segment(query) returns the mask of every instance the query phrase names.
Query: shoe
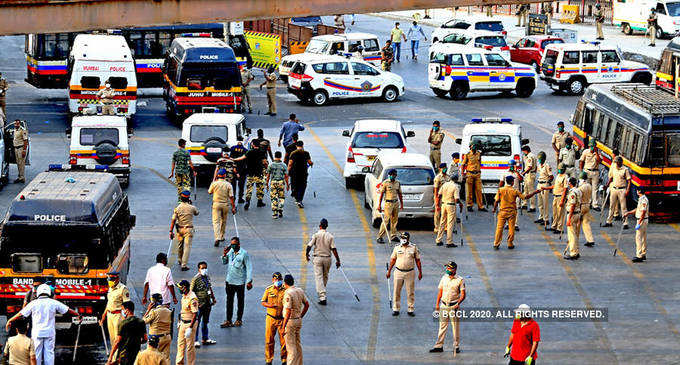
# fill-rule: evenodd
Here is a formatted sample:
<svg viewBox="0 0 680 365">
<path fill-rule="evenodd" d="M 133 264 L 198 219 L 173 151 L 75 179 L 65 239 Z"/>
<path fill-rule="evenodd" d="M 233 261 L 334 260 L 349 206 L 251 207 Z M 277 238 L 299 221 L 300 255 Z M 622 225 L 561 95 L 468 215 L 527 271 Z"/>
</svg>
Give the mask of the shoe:
<svg viewBox="0 0 680 365">
<path fill-rule="evenodd" d="M 248 114 L 252 114 L 252 109 L 249 109 L 248 112 Z"/>
<path fill-rule="evenodd" d="M 242 326 L 242 322 L 241 320 L 237 320 L 234 322 L 234 326 L 237 327 L 238 327 Z"/>
<path fill-rule="evenodd" d="M 623 227 L 624 231 L 625 230 L 629 229 L 629 225 L 628 224 L 624 224 Z"/>
<path fill-rule="evenodd" d="M 266 362 L 265 365 L 273 365 L 273 363 L 271 362 Z"/>
<path fill-rule="evenodd" d="M 393 311 L 392 314 L 392 316 L 398 316 L 399 315 L 399 311 Z"/>
<path fill-rule="evenodd" d="M 459 347 L 456 347 L 455 349 L 455 353 L 460 353 L 461 351 Z"/>
<path fill-rule="evenodd" d="M 423 19 L 430 19 L 432 18 L 428 15 L 429 16 L 424 16 Z"/>
<path fill-rule="evenodd" d="M 521 206 L 520 209 L 523 210 L 527 210 L 527 206 Z"/>
<path fill-rule="evenodd" d="M 478 208 L 478 211 L 487 212 L 488 212 L 487 208 L 485 207 L 481 207 L 483 208 Z"/>
<path fill-rule="evenodd" d="M 553 234 L 557 235 L 561 233 L 559 230 L 555 229 L 553 229 Z"/>
<path fill-rule="evenodd" d="M 468 206 L 467 209 L 468 212 L 473 212 L 473 208 L 470 206 Z"/>
<path fill-rule="evenodd" d="M 264 113 L 264 115 L 271 115 L 271 112 L 267 111 L 269 112 Z"/>
<path fill-rule="evenodd" d="M 460 223 L 461 222 L 460 218 L 456 218 L 456 223 Z"/>
<path fill-rule="evenodd" d="M 646 255 L 641 256 L 641 259 L 644 261 L 646 261 Z"/>
<path fill-rule="evenodd" d="M 595 211 L 600 212 L 601 210 L 601 208 L 599 207 L 593 207 L 592 209 Z"/>
<path fill-rule="evenodd" d="M 274 214 L 272 217 L 272 219 L 278 219 L 279 218 L 278 214 Z"/>
<path fill-rule="evenodd" d="M 214 243 L 214 247 L 219 247 L 220 243 L 220 240 L 215 240 Z"/>
<path fill-rule="evenodd" d="M 18 178 L 14 180 L 14 183 L 25 183 L 25 179 L 20 179 Z"/>
<path fill-rule="evenodd" d="M 602 37 L 598 37 L 597 40 L 604 40 L 604 38 Z"/>
<path fill-rule="evenodd" d="M 243 198 L 239 198 L 238 201 L 239 204 L 241 204 L 245 203 L 245 200 Z"/>
<path fill-rule="evenodd" d="M 176 264 L 181 266 L 182 264 L 183 263 L 179 260 L 176 262 L 178 263 Z"/>
<path fill-rule="evenodd" d="M 612 227 L 612 223 L 604 223 L 606 224 L 602 225 L 602 227 Z"/>
<path fill-rule="evenodd" d="M 614 216 L 614 220 L 617 221 L 621 221 L 622 219 L 622 217 L 620 216 Z"/>
<path fill-rule="evenodd" d="M 515 231 L 520 231 L 520 227 L 518 226 L 516 226 L 515 229 Z"/>
<path fill-rule="evenodd" d="M 281 212 L 280 210 L 278 214 L 279 218 L 282 218 L 283 216 L 282 210 Z"/>
<path fill-rule="evenodd" d="M 584 245 L 588 247 L 592 247 L 596 244 L 593 242 L 586 242 Z"/>
<path fill-rule="evenodd" d="M 513 245 L 510 246 L 509 244 L 508 249 L 510 249 L 511 250 L 515 248 L 515 246 Z"/>
<path fill-rule="evenodd" d="M 398 237 L 396 236 L 394 237 L 392 237 L 391 240 L 393 242 L 398 242 L 400 241 Z"/>
<path fill-rule="evenodd" d="M 639 257 L 635 257 L 632 259 L 630 260 L 635 263 L 639 263 L 645 261 L 641 258 Z"/>
<path fill-rule="evenodd" d="M 259 199 L 256 206 L 259 207 L 263 207 L 267 205 L 260 199 Z"/>
<path fill-rule="evenodd" d="M 531 208 L 526 211 L 530 213 L 536 212 L 536 209 L 535 208 Z"/>
<path fill-rule="evenodd" d="M 206 339 L 208 340 L 203 340 L 202 343 L 204 345 L 213 345 L 217 343 L 216 341 L 211 339 Z"/>
<path fill-rule="evenodd" d="M 324 305 L 327 305 L 327 301 L 325 300 L 320 300 L 319 299 L 318 304 L 326 306 Z"/>
<path fill-rule="evenodd" d="M 544 224 L 544 220 L 542 219 L 538 219 L 534 221 L 534 223 L 543 224 Z"/>
<path fill-rule="evenodd" d="M 188 271 L 189 269 L 190 268 L 186 266 L 182 266 L 181 269 L 181 271 Z"/>
<path fill-rule="evenodd" d="M 500 247 L 498 246 L 494 246 L 496 245 L 493 246 L 494 250 L 499 250 Z"/>
<path fill-rule="evenodd" d="M 194 346 L 195 348 L 199 348 L 201 347 L 201 343 L 199 341 L 195 341 Z"/>
<path fill-rule="evenodd" d="M 452 243 L 448 244 L 446 244 L 446 247 L 449 248 L 458 247 L 456 244 Z"/>
<path fill-rule="evenodd" d="M 246 201 L 244 206 L 244 210 L 248 210 L 250 206 L 250 201 Z"/>
<path fill-rule="evenodd" d="M 443 242 L 436 242 L 436 246 L 443 246 Z"/>
<path fill-rule="evenodd" d="M 431 353 L 441 353 L 443 352 L 443 348 L 433 348 L 428 351 Z"/>
<path fill-rule="evenodd" d="M 415 313 L 413 312 L 407 312 L 408 315 L 412 317 L 416 316 L 415 315 Z"/>
<path fill-rule="evenodd" d="M 223 328 L 233 327 L 233 323 L 231 321 L 227 320 L 225 320 L 221 325 L 220 323 L 220 327 Z"/>
<path fill-rule="evenodd" d="M 271 117 L 278 115 L 275 113 L 271 113 L 270 116 L 273 116 Z"/>
<path fill-rule="evenodd" d="M 543 229 L 546 231 L 553 231 L 553 229 L 551 227 L 547 226 Z"/>
<path fill-rule="evenodd" d="M 382 238 L 378 238 L 377 237 L 376 242 L 380 244 L 384 244 L 385 242 L 383 238 L 381 237 Z"/>
<path fill-rule="evenodd" d="M 580 254 L 577 254 L 572 256 L 566 255 L 565 255 L 562 257 L 566 260 L 578 260 L 580 258 Z"/>
<path fill-rule="evenodd" d="M 654 47 L 655 47 L 655 44 L 650 44 L 647 46 Z"/>
</svg>

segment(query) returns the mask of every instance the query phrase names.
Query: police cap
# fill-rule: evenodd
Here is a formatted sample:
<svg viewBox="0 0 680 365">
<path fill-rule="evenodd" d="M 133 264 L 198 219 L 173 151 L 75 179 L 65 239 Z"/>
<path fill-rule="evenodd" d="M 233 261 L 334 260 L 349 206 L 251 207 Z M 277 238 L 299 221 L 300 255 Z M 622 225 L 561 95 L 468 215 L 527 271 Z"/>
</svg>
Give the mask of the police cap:
<svg viewBox="0 0 680 365">
<path fill-rule="evenodd" d="M 190 287 L 190 283 L 186 280 L 181 280 L 178 285 L 180 286 L 178 287 L 184 287 L 188 288 Z"/>
<path fill-rule="evenodd" d="M 560 163 L 558 166 L 558 169 L 566 169 L 566 165 L 564 163 Z"/>
<path fill-rule="evenodd" d="M 440 122 L 438 120 L 434 120 L 436 121 L 433 121 L 433 126 L 440 126 Z"/>
<path fill-rule="evenodd" d="M 451 153 L 453 154 L 451 155 L 453 159 L 460 158 L 460 154 L 457 152 L 453 152 L 455 153 Z"/>
<path fill-rule="evenodd" d="M 187 197 L 186 198 L 190 197 L 191 193 L 189 190 L 184 190 L 179 194 L 183 197 Z"/>
<path fill-rule="evenodd" d="M 155 293 L 151 295 L 152 302 L 153 301 L 157 303 L 162 303 L 163 301 L 163 299 L 162 294 L 158 293 Z"/>
<path fill-rule="evenodd" d="M 447 268 L 453 269 L 457 269 L 457 265 L 455 261 L 450 261 L 444 266 Z"/>
<path fill-rule="evenodd" d="M 388 175 L 395 175 L 396 177 L 397 173 L 397 170 L 395 169 L 391 169 L 388 171 Z"/>
<path fill-rule="evenodd" d="M 227 169 L 222 168 L 218 170 L 217 176 L 226 176 L 227 171 L 225 170 Z"/>
<path fill-rule="evenodd" d="M 541 151 L 537 154 L 537 158 L 545 160 L 546 158 L 546 153 L 544 151 Z"/>
<path fill-rule="evenodd" d="M 439 168 L 446 168 L 447 166 L 447 164 L 445 163 L 440 163 L 439 166 Z"/>
<path fill-rule="evenodd" d="M 403 239 L 407 239 L 407 241 L 410 237 L 410 233 L 408 232 L 404 232 L 399 236 Z"/>
<path fill-rule="evenodd" d="M 564 126 L 564 122 L 562 121 L 558 121 L 557 124 L 557 126 Z"/>
<path fill-rule="evenodd" d="M 512 159 L 510 160 L 509 161 L 508 165 L 512 167 L 516 166 L 517 162 L 516 160 Z"/>
<path fill-rule="evenodd" d="M 279 272 L 275 272 L 272 274 L 272 278 L 274 278 L 278 280 L 283 280 L 283 277 L 281 273 Z"/>
</svg>

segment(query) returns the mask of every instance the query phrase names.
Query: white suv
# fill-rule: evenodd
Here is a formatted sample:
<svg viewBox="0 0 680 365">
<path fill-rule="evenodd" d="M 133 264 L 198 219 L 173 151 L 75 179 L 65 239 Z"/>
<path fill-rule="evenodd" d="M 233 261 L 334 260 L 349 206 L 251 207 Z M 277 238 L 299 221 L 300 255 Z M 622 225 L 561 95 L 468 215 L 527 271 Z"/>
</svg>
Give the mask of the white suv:
<svg viewBox="0 0 680 365">
<path fill-rule="evenodd" d="M 504 27 L 502 21 L 493 18 L 485 17 L 476 17 L 472 17 L 451 19 L 443 24 L 432 32 L 431 37 L 433 43 L 442 39 L 453 31 L 460 30 L 481 30 L 494 32 L 503 36 L 507 36 L 507 32 Z"/>
<path fill-rule="evenodd" d="M 326 104 L 330 99 L 371 98 L 380 97 L 388 102 L 395 102 L 405 91 L 402 77 L 391 72 L 380 70 L 368 62 L 340 56 L 320 56 L 295 63 L 288 78 L 288 91 L 297 96 L 302 102 L 310 102 L 318 106 Z"/>
<path fill-rule="evenodd" d="M 495 32 L 487 31 L 454 30 L 437 42 L 434 42 L 430 48 L 428 54 L 431 54 L 439 49 L 442 49 L 441 45 L 454 44 L 464 45 L 470 47 L 476 47 L 499 53 L 505 58 L 509 60 L 510 58 L 510 48 L 508 45 L 504 36 Z"/>
<path fill-rule="evenodd" d="M 372 165 L 378 153 L 390 153 L 401 154 L 407 152 L 406 139 L 416 135 L 413 131 L 405 132 L 400 121 L 390 120 L 371 119 L 369 120 L 357 120 L 351 130 L 344 130 L 341 135 L 349 138 L 346 149 L 347 152 L 343 172 L 346 188 L 350 188 L 356 180 L 363 181 L 365 173 L 363 169 Z"/>
</svg>

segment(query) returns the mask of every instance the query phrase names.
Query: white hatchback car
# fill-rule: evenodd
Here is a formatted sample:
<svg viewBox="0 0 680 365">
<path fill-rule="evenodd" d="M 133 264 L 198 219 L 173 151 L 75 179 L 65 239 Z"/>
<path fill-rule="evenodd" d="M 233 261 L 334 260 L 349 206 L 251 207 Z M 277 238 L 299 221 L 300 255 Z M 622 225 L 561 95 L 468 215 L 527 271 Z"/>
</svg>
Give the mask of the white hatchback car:
<svg viewBox="0 0 680 365">
<path fill-rule="evenodd" d="M 493 18 L 485 17 L 478 17 L 474 16 L 472 17 L 460 18 L 452 19 L 444 23 L 433 31 L 431 37 L 433 43 L 438 41 L 455 30 L 483 30 L 497 33 L 503 36 L 507 36 L 507 32 L 504 27 L 502 21 Z"/>
<path fill-rule="evenodd" d="M 433 43 L 429 50 L 428 54 L 432 55 L 435 51 L 447 48 L 443 45 L 454 44 L 464 45 L 470 47 L 476 47 L 481 48 L 501 54 L 505 58 L 509 60 L 511 58 L 509 45 L 508 45 L 504 36 L 495 32 L 487 31 L 471 31 L 454 29 L 451 33 L 443 37 L 440 41 Z"/>
<path fill-rule="evenodd" d="M 401 154 L 407 151 L 406 139 L 416 135 L 413 131 L 405 132 L 400 121 L 392 120 L 369 119 L 356 121 L 352 129 L 343 131 L 342 135 L 349 138 L 346 149 L 347 153 L 343 171 L 343 176 L 345 179 L 345 186 L 349 189 L 357 179 L 363 182 L 365 173 L 363 169 L 372 165 L 378 153 L 390 153 Z"/>
<path fill-rule="evenodd" d="M 402 77 L 391 72 L 381 70 L 367 62 L 340 56 L 320 56 L 316 58 L 311 58 L 295 63 L 288 78 L 288 91 L 298 97 L 302 102 L 310 102 L 318 106 L 326 104 L 331 99 L 370 98 L 380 97 L 387 102 L 394 102 L 405 93 L 404 82 Z"/>
</svg>

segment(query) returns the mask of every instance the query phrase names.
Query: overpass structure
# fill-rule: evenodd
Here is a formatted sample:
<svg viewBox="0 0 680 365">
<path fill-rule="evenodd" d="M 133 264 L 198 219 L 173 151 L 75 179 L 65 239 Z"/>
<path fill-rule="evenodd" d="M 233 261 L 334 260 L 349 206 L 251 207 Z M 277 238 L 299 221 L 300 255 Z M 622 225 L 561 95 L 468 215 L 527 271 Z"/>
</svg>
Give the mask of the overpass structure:
<svg viewBox="0 0 680 365">
<path fill-rule="evenodd" d="M 541 2 L 537 0 L 381 0 L 377 1 L 365 0 L 0 0 L 0 35 L 85 31 L 95 29 L 107 29 L 131 26 L 146 26 L 189 23 L 203 23 L 290 17 L 295 16 L 364 13 L 401 10 L 467 6 L 493 5 Z"/>
</svg>

